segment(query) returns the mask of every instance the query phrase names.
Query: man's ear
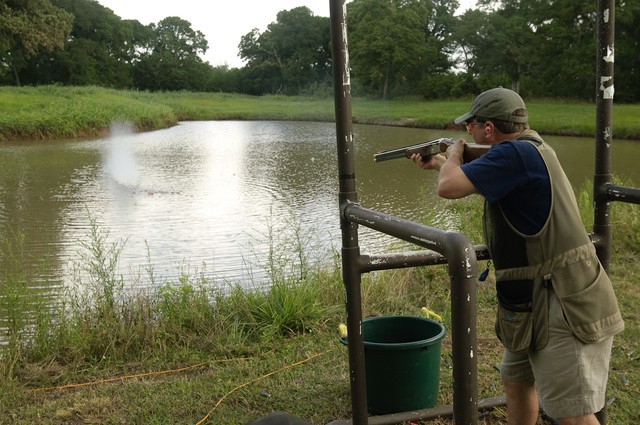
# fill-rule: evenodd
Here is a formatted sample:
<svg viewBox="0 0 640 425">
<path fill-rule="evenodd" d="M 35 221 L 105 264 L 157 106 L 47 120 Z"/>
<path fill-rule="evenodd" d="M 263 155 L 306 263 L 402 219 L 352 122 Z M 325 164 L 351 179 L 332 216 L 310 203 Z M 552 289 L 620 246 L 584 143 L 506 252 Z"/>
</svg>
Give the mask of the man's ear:
<svg viewBox="0 0 640 425">
<path fill-rule="evenodd" d="M 485 121 L 484 130 L 485 134 L 487 137 L 493 133 L 495 129 L 495 128 L 492 122 L 488 121 L 486 123 Z"/>
</svg>

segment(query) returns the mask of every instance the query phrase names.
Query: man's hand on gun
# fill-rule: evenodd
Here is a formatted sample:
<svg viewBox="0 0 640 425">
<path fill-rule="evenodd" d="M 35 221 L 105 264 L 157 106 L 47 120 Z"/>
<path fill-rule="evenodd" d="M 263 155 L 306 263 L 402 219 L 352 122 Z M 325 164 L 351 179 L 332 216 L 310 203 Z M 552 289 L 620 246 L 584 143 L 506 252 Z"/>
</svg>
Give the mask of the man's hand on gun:
<svg viewBox="0 0 640 425">
<path fill-rule="evenodd" d="M 441 167 L 450 155 L 455 152 L 459 152 L 460 155 L 463 155 L 465 147 L 465 140 L 460 139 L 449 145 L 446 151 L 442 153 L 426 156 L 426 157 L 419 153 L 412 154 L 410 158 L 413 162 L 421 168 L 427 170 L 435 170 L 439 171 Z"/>
<path fill-rule="evenodd" d="M 441 166 L 446 160 L 446 156 L 443 154 L 437 154 L 425 157 L 421 154 L 415 153 L 410 158 L 413 162 L 421 168 L 427 170 L 439 170 Z"/>
</svg>

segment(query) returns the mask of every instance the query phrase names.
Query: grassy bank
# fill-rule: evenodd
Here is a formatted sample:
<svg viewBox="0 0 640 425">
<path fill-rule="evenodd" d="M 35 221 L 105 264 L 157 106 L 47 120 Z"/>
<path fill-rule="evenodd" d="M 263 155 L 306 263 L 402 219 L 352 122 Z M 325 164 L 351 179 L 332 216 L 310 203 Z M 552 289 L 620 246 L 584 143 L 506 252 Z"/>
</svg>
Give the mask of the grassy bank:
<svg viewBox="0 0 640 425">
<path fill-rule="evenodd" d="M 0 140 L 27 139 L 48 139 L 98 136 L 105 134 L 113 121 L 128 121 L 141 131 L 171 126 L 182 120 L 297 120 L 334 121 L 334 106 L 332 98 L 315 98 L 271 96 L 257 97 L 216 93 L 192 93 L 188 92 L 154 93 L 131 91 L 121 91 L 95 87 L 76 87 L 43 86 L 39 87 L 0 87 Z M 467 99 L 431 102 L 417 99 L 389 101 L 354 99 L 352 105 L 354 122 L 442 129 L 451 126 L 451 120 L 468 109 L 472 97 Z M 541 133 L 592 137 L 595 133 L 595 104 L 534 99 L 527 99 L 532 126 Z M 640 140 L 640 105 L 622 105 L 614 104 L 614 137 Z"/>
<path fill-rule="evenodd" d="M 344 303 L 338 256 L 322 268 L 309 263 L 292 249 L 290 255 L 275 255 L 266 262 L 273 284 L 268 290 L 248 291 L 233 283 L 215 290 L 203 275 L 184 275 L 174 282 L 157 282 L 154 276 L 151 258 L 141 277 L 152 283 L 148 292 L 131 293 L 115 270 L 122 242 L 108 242 L 108 231 L 93 224 L 86 241 L 81 243 L 85 253 L 80 263 L 85 290 L 59 293 L 60 302 L 51 307 L 48 295 L 34 292 L 20 263 L 23 255 L 21 235 L 13 235 L 0 246 L 0 252 L 14 264 L 2 281 L 0 303 L 9 330 L 0 360 L 0 423 L 22 424 L 127 423 L 164 424 L 180 423 L 243 424 L 274 411 L 287 411 L 314 424 L 325 424 L 336 419 L 351 417 L 347 349 L 338 342 L 337 324 L 345 321 Z M 640 210 L 631 204 L 612 205 L 615 256 L 611 270 L 627 327 L 615 340 L 609 386 L 609 424 L 636 423 L 640 420 L 640 322 L 638 318 L 640 267 L 636 259 L 640 252 Z M 449 281 L 445 266 L 436 266 L 365 274 L 362 291 L 364 315 L 395 314 L 421 315 L 422 306 L 438 312 L 450 330 Z M 478 356 L 480 397 L 499 396 L 502 392 L 494 365 L 499 363 L 501 350 L 492 331 L 495 299 L 491 278 L 478 286 Z M 474 242 L 479 242 L 481 206 L 478 198 L 462 201 L 440 201 L 453 218 L 442 223 L 443 215 L 424 218 L 426 223 L 463 232 Z M 443 340 L 439 404 L 451 404 L 450 334 Z M 592 203 L 589 187 L 578 193 L 584 221 L 590 224 Z M 282 241 L 288 246 L 295 235 L 278 235 L 282 240 L 271 240 L 272 253 L 282 253 Z M 487 424 L 507 423 L 500 408 L 480 422 Z M 451 420 L 443 419 L 431 423 L 450 424 Z"/>
</svg>

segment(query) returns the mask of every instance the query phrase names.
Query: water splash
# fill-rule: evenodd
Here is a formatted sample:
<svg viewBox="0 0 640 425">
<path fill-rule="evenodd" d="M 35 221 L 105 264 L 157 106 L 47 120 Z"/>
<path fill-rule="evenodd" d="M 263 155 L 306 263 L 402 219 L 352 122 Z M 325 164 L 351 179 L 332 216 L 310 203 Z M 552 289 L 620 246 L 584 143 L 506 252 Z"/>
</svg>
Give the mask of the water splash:
<svg viewBox="0 0 640 425">
<path fill-rule="evenodd" d="M 132 145 L 133 141 L 133 131 L 131 125 L 126 123 L 113 123 L 110 128 L 109 145 L 104 160 L 105 169 L 110 177 L 118 183 L 128 187 L 137 187 L 139 176 L 138 169 L 138 165 Z"/>
</svg>

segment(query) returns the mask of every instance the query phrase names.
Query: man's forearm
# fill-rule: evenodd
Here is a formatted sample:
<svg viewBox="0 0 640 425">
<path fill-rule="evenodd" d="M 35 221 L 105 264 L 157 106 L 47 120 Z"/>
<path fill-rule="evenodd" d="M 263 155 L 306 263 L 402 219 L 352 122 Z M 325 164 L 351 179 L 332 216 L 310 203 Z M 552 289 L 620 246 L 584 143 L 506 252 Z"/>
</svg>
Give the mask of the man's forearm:
<svg viewBox="0 0 640 425">
<path fill-rule="evenodd" d="M 460 143 L 455 145 L 447 152 L 447 160 L 441 165 L 439 173 L 438 192 L 439 196 L 450 199 L 458 199 L 477 192 L 475 188 L 465 175 L 461 168 L 463 161 L 463 151 L 464 145 Z"/>
<path fill-rule="evenodd" d="M 457 144 L 450 148 L 447 153 L 447 158 L 445 162 L 441 164 L 439 172 L 439 176 L 440 180 L 449 178 L 452 172 L 454 172 L 456 168 L 459 168 L 463 162 L 464 144 Z"/>
</svg>

